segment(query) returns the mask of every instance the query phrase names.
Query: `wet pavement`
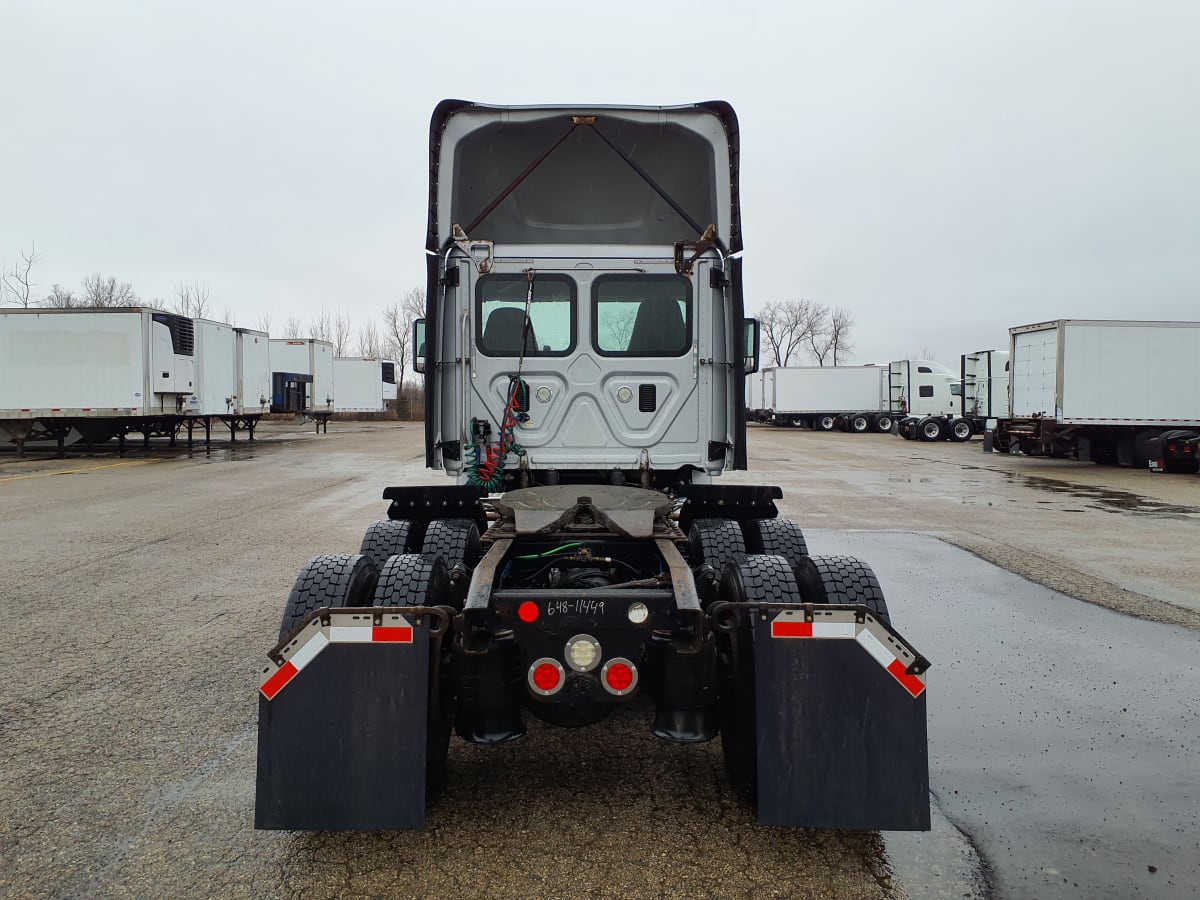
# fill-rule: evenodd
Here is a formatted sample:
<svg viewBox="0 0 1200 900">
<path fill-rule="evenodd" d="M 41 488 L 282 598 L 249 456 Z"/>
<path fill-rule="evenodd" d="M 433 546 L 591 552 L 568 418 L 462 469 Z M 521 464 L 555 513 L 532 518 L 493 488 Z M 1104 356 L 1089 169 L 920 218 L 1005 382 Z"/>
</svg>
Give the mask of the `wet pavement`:
<svg viewBox="0 0 1200 900">
<path fill-rule="evenodd" d="M 895 624 L 934 664 L 929 676 L 931 790 L 942 813 L 960 829 L 984 860 L 986 881 L 1003 897 L 1195 897 L 1200 887 L 1200 669 L 1200 644 L 1194 631 L 1142 621 L 1083 604 L 1004 571 L 934 538 L 915 534 L 808 532 L 812 553 L 848 553 L 869 561 L 881 580 Z M 940 880 L 927 872 L 907 873 L 916 897 Z"/>
<path fill-rule="evenodd" d="M 1033 460 L 983 457 L 977 445 L 914 445 L 889 437 L 753 431 L 751 472 L 733 477 L 784 485 L 782 511 L 804 525 L 814 552 L 852 553 L 869 561 L 880 575 L 901 632 L 933 661 L 929 694 L 934 830 L 927 835 L 865 834 L 760 828 L 724 782 L 719 744 L 678 748 L 650 736 L 648 705 L 638 702 L 598 727 L 566 731 L 534 725 L 527 739 L 502 749 L 452 744 L 450 787 L 423 834 L 323 835 L 254 832 L 255 680 L 295 571 L 314 553 L 354 550 L 368 523 L 384 512 L 379 489 L 389 483 L 441 483 L 424 469 L 421 428 L 381 425 L 324 436 L 300 435 L 170 458 L 0 461 L 0 577 L 8 638 L 0 673 L 0 896 L 497 896 L 1070 897 L 1195 896 L 1200 855 L 1196 632 L 1179 626 L 1197 617 L 1195 521 L 1200 478 L 1048 466 Z"/>
</svg>

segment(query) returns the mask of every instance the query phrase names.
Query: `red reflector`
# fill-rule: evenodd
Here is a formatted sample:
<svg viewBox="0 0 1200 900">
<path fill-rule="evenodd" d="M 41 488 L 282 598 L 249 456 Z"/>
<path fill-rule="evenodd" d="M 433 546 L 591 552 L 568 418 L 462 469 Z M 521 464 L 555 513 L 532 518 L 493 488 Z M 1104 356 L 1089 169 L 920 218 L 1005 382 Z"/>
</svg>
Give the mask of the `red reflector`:
<svg viewBox="0 0 1200 900">
<path fill-rule="evenodd" d="M 634 674 L 631 667 L 623 663 L 616 663 L 608 667 L 605 676 L 610 687 L 616 691 L 623 691 L 628 689 L 632 685 L 634 678 Z"/>
<path fill-rule="evenodd" d="M 543 663 L 534 670 L 533 677 L 534 684 L 542 691 L 552 691 L 558 686 L 561 676 L 558 668 L 554 665 L 550 663 Z"/>
<path fill-rule="evenodd" d="M 811 622 L 777 620 L 772 622 L 772 638 L 813 638 L 813 627 Z"/>
<path fill-rule="evenodd" d="M 521 621 L 527 623 L 531 623 L 537 620 L 540 614 L 540 611 L 536 603 L 532 601 L 523 601 L 518 608 L 518 616 Z"/>
<path fill-rule="evenodd" d="M 925 690 L 925 686 L 919 678 L 908 674 L 906 668 L 899 659 L 895 659 L 892 663 L 887 666 L 887 670 L 905 687 L 914 698 L 919 696 Z"/>
<path fill-rule="evenodd" d="M 299 671 L 289 660 L 269 679 L 259 688 L 267 700 L 272 700 Z"/>
<path fill-rule="evenodd" d="M 413 643 L 413 632 L 412 628 L 408 626 L 388 627 L 381 626 L 372 628 L 372 642 L 388 642 L 409 643 Z"/>
</svg>

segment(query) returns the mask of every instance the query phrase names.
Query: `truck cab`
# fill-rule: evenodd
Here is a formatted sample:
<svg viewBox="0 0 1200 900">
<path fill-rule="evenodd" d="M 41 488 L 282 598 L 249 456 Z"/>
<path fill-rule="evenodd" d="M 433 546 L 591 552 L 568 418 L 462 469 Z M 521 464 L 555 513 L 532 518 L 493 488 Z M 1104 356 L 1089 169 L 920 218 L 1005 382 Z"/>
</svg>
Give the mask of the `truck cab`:
<svg viewBox="0 0 1200 900">
<path fill-rule="evenodd" d="M 500 486 L 589 481 L 650 484 L 705 482 L 727 468 L 745 468 L 745 373 L 757 369 L 757 324 L 743 319 L 740 277 L 740 219 L 736 196 L 737 126 L 725 103 L 673 108 L 548 107 L 505 109 L 446 101 L 435 112 L 431 158 L 428 309 L 416 342 L 426 350 L 417 367 L 426 373 L 428 464 L 468 484 Z M 487 448 L 504 440 L 517 449 L 488 469 Z"/>
</svg>

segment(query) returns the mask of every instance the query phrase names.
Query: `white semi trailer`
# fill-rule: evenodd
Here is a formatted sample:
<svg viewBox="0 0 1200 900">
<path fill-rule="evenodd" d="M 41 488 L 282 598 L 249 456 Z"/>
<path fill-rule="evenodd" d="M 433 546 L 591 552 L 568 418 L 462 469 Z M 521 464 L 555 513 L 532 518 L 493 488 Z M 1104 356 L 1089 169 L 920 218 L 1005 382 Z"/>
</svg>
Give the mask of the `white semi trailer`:
<svg viewBox="0 0 1200 900">
<path fill-rule="evenodd" d="M 262 414 L 269 411 L 272 392 L 272 376 L 270 364 L 269 338 L 266 332 L 235 327 L 237 341 L 236 354 L 236 374 L 237 396 L 235 407 L 240 415 Z"/>
<path fill-rule="evenodd" d="M 1200 382 L 1196 364 L 1200 356 L 1200 322 L 1107 321 L 1062 319 L 1010 328 L 1011 416 L 998 424 L 997 443 L 998 449 L 1173 472 L 1196 472 L 1200 430 Z"/>
<path fill-rule="evenodd" d="M 194 326 L 191 318 L 140 306 L 105 309 L 21 309 L 0 311 L 0 432 L 21 449 L 27 440 L 56 440 L 60 449 L 70 436 L 80 436 L 90 444 L 138 430 L 146 435 L 173 432 L 176 419 L 186 413 L 185 404 L 194 391 Z"/>
<path fill-rule="evenodd" d="M 362 412 L 377 413 L 386 411 L 389 403 L 394 403 L 396 399 L 396 365 L 395 361 L 378 358 L 350 357 L 335 357 L 333 364 L 333 376 L 338 400 L 337 407 L 338 412 Z"/>
<path fill-rule="evenodd" d="M 269 343 L 272 378 L 271 411 L 295 413 L 312 416 L 320 422 L 335 411 L 333 365 L 334 353 L 332 343 L 315 339 L 271 339 Z"/>
<path fill-rule="evenodd" d="M 887 432 L 892 429 L 893 419 L 889 393 L 889 370 L 887 366 L 867 365 L 863 366 L 838 366 L 772 367 L 764 370 L 763 384 L 769 386 L 771 393 L 764 392 L 762 402 L 767 420 L 778 425 L 805 425 L 817 431 L 829 431 L 840 425 L 849 431 L 859 432 L 876 431 Z"/>
</svg>

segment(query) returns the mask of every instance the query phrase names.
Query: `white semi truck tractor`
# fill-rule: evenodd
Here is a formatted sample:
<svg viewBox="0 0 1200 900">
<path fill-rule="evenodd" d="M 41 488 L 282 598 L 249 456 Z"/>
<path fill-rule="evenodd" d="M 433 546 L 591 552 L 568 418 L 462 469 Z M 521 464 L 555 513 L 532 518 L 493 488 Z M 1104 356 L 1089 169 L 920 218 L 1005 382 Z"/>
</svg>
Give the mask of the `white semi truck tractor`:
<svg viewBox="0 0 1200 900">
<path fill-rule="evenodd" d="M 745 378 L 758 364 L 757 322 L 743 318 L 738 123 L 724 101 L 672 107 L 549 106 L 498 107 L 447 99 L 433 113 L 430 135 L 427 314 L 415 324 L 416 366 L 425 376 L 427 465 L 446 474 L 445 485 L 386 487 L 387 518 L 369 526 L 359 552 L 319 555 L 301 569 L 260 681 L 256 827 L 272 829 L 419 829 L 445 778 L 452 731 L 463 741 L 498 745 L 524 737 L 528 716 L 563 727 L 596 727 L 626 703 L 646 703 L 648 727 L 663 740 L 685 743 L 721 740 L 730 786 L 755 806 L 760 823 L 794 827 L 917 830 L 929 829 L 925 658 L 898 633 L 871 567 L 848 556 L 809 556 L 801 527 L 777 515 L 778 486 L 717 484 L 723 472 L 746 468 Z"/>
</svg>

